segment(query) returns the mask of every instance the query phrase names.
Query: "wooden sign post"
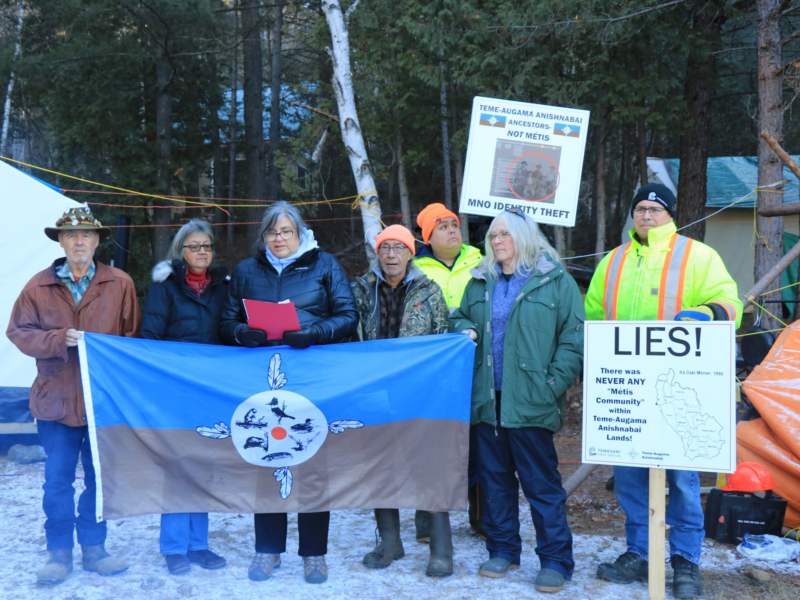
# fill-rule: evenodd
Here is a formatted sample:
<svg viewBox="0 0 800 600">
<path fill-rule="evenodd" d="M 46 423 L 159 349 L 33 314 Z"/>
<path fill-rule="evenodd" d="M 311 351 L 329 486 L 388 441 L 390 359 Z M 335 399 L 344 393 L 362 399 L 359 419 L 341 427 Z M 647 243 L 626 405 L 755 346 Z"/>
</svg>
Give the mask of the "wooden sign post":
<svg viewBox="0 0 800 600">
<path fill-rule="evenodd" d="M 649 527 L 648 552 L 649 556 L 648 567 L 648 600 L 665 600 L 665 496 L 666 470 L 661 468 L 650 467 L 649 472 Z"/>
</svg>

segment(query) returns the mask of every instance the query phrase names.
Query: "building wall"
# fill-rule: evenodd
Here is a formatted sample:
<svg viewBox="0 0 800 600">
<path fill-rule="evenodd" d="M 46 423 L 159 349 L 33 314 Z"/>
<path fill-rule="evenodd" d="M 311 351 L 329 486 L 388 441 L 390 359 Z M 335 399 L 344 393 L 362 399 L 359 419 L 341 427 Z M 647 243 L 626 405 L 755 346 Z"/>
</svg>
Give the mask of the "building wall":
<svg viewBox="0 0 800 600">
<path fill-rule="evenodd" d="M 737 284 L 740 295 L 746 292 L 755 284 L 754 273 L 754 210 L 750 208 L 730 208 L 706 220 L 706 228 L 705 243 L 717 251 Z M 784 218 L 784 227 L 786 232 L 798 235 L 798 218 L 794 217 Z M 710 215 L 718 209 L 706 208 L 706 215 Z"/>
</svg>

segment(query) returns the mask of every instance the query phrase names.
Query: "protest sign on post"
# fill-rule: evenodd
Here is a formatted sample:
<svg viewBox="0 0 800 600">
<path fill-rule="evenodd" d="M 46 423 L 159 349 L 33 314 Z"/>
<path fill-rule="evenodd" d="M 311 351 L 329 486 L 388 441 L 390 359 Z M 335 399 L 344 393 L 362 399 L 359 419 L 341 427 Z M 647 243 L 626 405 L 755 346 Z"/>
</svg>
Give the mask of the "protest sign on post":
<svg viewBox="0 0 800 600">
<path fill-rule="evenodd" d="M 584 327 L 583 418 L 582 461 L 588 463 L 649 468 L 649 532 L 648 596 L 650 600 L 664 599 L 665 493 L 666 469 L 721 472 L 733 472 L 736 466 L 735 411 L 735 322 L 696 323 L 657 321 L 588 321 Z"/>
<path fill-rule="evenodd" d="M 585 325 L 583 444 L 583 463 L 589 463 L 732 473 L 736 468 L 735 425 L 735 324 L 731 322 L 694 323 L 680 322 L 589 321 Z"/>
<path fill-rule="evenodd" d="M 510 207 L 519 207 L 538 222 L 564 226 L 574 226 L 590 115 L 589 111 L 476 96 L 473 101 L 466 161 L 459 209 L 461 213 L 492 216 Z"/>
</svg>

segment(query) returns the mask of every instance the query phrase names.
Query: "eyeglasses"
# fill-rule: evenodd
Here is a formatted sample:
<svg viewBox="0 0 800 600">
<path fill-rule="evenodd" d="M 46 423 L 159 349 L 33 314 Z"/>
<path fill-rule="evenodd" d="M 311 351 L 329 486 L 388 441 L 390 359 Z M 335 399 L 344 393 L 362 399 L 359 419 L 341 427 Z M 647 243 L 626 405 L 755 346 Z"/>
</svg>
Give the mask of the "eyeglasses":
<svg viewBox="0 0 800 600">
<path fill-rule="evenodd" d="M 198 253 L 202 249 L 207 252 L 212 252 L 215 244 L 208 243 L 206 244 L 195 244 L 185 245 L 181 247 L 188 250 L 193 253 Z"/>
<path fill-rule="evenodd" d="M 379 253 L 383 255 L 389 255 L 392 251 L 397 256 L 401 255 L 408 249 L 405 245 L 393 246 L 389 246 L 382 244 L 379 249 Z"/>
<path fill-rule="evenodd" d="M 267 241 L 275 241 L 279 236 L 283 240 L 288 240 L 292 238 L 294 234 L 294 230 L 285 230 L 278 232 L 266 232 L 265 237 Z"/>
<path fill-rule="evenodd" d="M 654 217 L 657 217 L 661 215 L 665 212 L 665 209 L 658 207 L 638 207 L 634 209 L 634 214 L 637 216 L 643 216 L 647 213 Z"/>
<path fill-rule="evenodd" d="M 500 242 L 508 240 L 512 235 L 506 231 L 502 231 L 498 233 L 489 233 L 488 236 L 489 242 L 492 243 L 499 238 Z"/>
</svg>

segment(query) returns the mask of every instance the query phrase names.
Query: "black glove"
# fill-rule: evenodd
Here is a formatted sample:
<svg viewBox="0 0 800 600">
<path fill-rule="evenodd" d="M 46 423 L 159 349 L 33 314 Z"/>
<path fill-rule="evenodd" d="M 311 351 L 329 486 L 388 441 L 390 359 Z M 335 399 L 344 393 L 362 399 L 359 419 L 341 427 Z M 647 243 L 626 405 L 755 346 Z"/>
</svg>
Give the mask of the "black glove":
<svg viewBox="0 0 800 600">
<path fill-rule="evenodd" d="M 285 332 L 283 336 L 283 343 L 294 348 L 305 349 L 316 343 L 318 338 L 315 329 L 304 329 L 299 331 Z"/>
<path fill-rule="evenodd" d="M 246 325 L 242 325 L 235 331 L 235 337 L 239 342 L 243 346 L 250 348 L 262 347 L 267 345 L 268 341 L 266 333 L 261 330 L 251 328 Z"/>
</svg>

